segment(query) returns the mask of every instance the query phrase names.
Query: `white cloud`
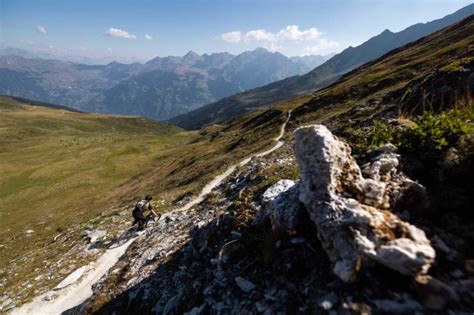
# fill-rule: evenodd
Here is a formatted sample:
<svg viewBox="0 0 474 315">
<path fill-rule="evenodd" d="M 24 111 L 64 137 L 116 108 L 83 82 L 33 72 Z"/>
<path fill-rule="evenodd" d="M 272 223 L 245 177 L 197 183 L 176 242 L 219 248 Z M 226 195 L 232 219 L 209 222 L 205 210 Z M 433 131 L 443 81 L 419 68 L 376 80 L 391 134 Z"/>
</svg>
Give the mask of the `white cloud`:
<svg viewBox="0 0 474 315">
<path fill-rule="evenodd" d="M 145 39 L 149 40 L 153 40 L 152 36 L 147 34 L 144 35 Z"/>
<path fill-rule="evenodd" d="M 119 38 L 123 38 L 132 40 L 136 39 L 136 35 L 130 33 L 124 30 L 119 29 L 115 28 L 109 28 L 104 34 L 108 36 Z"/>
<path fill-rule="evenodd" d="M 112 48 L 107 48 L 107 52 L 110 52 L 108 53 L 112 52 Z"/>
<path fill-rule="evenodd" d="M 322 34 L 321 32 L 314 27 L 312 27 L 306 30 L 299 30 L 299 27 L 296 25 L 289 25 L 284 29 L 280 30 L 277 35 L 278 39 L 285 40 L 285 39 L 289 40 L 298 41 L 307 41 L 314 40 L 321 36 Z"/>
<path fill-rule="evenodd" d="M 329 50 L 329 49 L 338 47 L 339 43 L 335 41 L 330 40 L 326 38 L 322 38 L 318 40 L 316 44 L 305 48 L 305 52 L 310 53 L 318 53 Z"/>
<path fill-rule="evenodd" d="M 41 34 L 46 35 L 47 33 L 47 31 L 45 27 L 40 25 L 37 25 L 36 28 L 37 32 Z"/>
<path fill-rule="evenodd" d="M 275 35 L 264 30 L 260 29 L 256 30 L 252 30 L 248 32 L 244 35 L 244 40 L 248 42 L 253 41 L 266 41 L 273 42 L 277 41 L 277 39 Z"/>
<path fill-rule="evenodd" d="M 274 33 L 261 29 L 250 30 L 244 33 L 240 31 L 234 31 L 222 34 L 220 38 L 227 42 L 236 44 L 238 43 L 255 44 L 265 48 L 270 51 L 284 50 L 291 46 L 293 50 L 298 48 L 306 53 L 324 53 L 340 45 L 337 42 L 329 39 L 323 36 L 324 34 L 315 27 L 311 27 L 307 29 L 300 29 L 298 25 L 289 25 Z"/>
<path fill-rule="evenodd" d="M 234 31 L 226 33 L 225 33 L 221 35 L 221 39 L 227 42 L 234 43 L 239 43 L 241 40 L 241 32 L 239 31 Z"/>
<path fill-rule="evenodd" d="M 251 30 L 242 35 L 240 31 L 235 31 L 227 33 L 222 34 L 221 37 L 222 40 L 233 43 L 238 43 L 242 41 L 247 42 L 253 42 L 276 43 L 286 41 L 312 41 L 317 39 L 321 37 L 322 33 L 314 27 L 312 27 L 306 30 L 300 30 L 298 25 L 289 25 L 285 28 L 280 30 L 279 32 L 275 33 L 268 32 L 262 29 Z"/>
</svg>

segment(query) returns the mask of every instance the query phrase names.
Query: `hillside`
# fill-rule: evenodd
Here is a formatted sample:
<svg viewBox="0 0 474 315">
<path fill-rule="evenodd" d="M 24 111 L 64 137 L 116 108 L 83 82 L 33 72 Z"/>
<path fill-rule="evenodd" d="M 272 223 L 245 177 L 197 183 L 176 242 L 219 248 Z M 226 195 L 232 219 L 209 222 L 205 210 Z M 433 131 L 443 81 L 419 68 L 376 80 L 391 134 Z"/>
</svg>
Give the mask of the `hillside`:
<svg viewBox="0 0 474 315">
<path fill-rule="evenodd" d="M 180 128 L 135 117 L 107 116 L 77 113 L 66 109 L 24 100 L 15 100 L 5 97 L 0 97 L 0 168 L 2 175 L 0 183 L 0 221 L 1 229 L 0 236 L 1 252 L 0 269 L 4 269 L 15 257 L 17 258 L 35 248 L 37 244 L 77 224 L 97 217 L 107 205 L 107 197 L 117 193 L 120 186 L 130 178 L 143 172 L 155 159 L 169 150 L 171 138 L 175 143 L 186 143 L 188 138 L 180 133 Z M 34 269 L 34 261 L 28 268 Z"/>
<path fill-rule="evenodd" d="M 343 76 L 339 81 L 330 86 L 315 93 L 310 100 L 294 109 L 292 122 L 295 126 L 299 124 L 323 120 L 330 125 L 339 123 L 348 129 L 351 125 L 359 125 L 361 120 L 369 122 L 376 117 L 388 113 L 395 115 L 405 113 L 409 115 L 421 112 L 425 109 L 442 110 L 450 107 L 458 101 L 469 99 L 474 83 L 472 76 L 473 66 L 474 14 L 462 21 L 424 38 L 392 51 L 378 59 L 368 63 Z M 334 120 L 333 115 L 339 115 L 340 121 Z M 347 121 L 349 115 L 351 120 Z"/>
<path fill-rule="evenodd" d="M 275 106 L 273 110 L 292 111 L 288 130 L 307 124 L 323 123 L 342 138 L 335 138 L 324 126 L 306 126 L 286 136 L 287 144 L 271 155 L 253 160 L 247 166 L 237 170 L 192 211 L 170 212 L 168 218 L 137 239 L 115 266 L 115 271 L 99 282 L 92 297 L 76 309 L 90 313 L 108 314 L 190 312 L 270 312 L 353 313 L 397 313 L 470 312 L 474 308 L 472 290 L 474 270 L 472 266 L 472 184 L 473 133 L 472 114 L 474 15 L 462 21 L 394 51 L 353 71 L 334 84 L 314 94 Z M 397 139 L 398 148 L 385 144 L 391 133 L 401 132 L 408 137 Z M 249 124 L 271 123 L 274 119 L 269 115 L 250 120 Z M 453 134 L 433 148 L 428 141 L 445 135 Z M 379 197 L 377 191 L 381 187 L 388 190 Z M 352 147 L 360 166 L 351 154 L 348 144 Z M 417 145 L 416 138 L 420 137 L 425 140 Z"/>
<path fill-rule="evenodd" d="M 219 101 L 202 107 L 189 113 L 174 118 L 169 121 L 186 129 L 197 129 L 202 126 L 211 123 L 221 123 L 228 122 L 233 118 L 244 114 L 257 108 L 267 107 L 320 89 L 334 82 L 344 74 L 363 64 L 379 57 L 391 50 L 423 37 L 464 18 L 474 13 L 474 3 L 446 17 L 423 24 L 417 24 L 397 33 L 393 33 L 387 30 L 356 47 L 350 47 L 335 56 L 305 75 L 293 77 L 225 98 Z"/>
<path fill-rule="evenodd" d="M 0 171 L 2 175 L 0 183 L 0 282 L 3 288 L 7 288 L 0 304 L 10 297 L 20 304 L 43 290 L 51 289 L 59 283 L 66 274 L 96 258 L 107 246 L 91 247 L 86 236 L 97 229 L 106 230 L 106 244 L 129 227 L 131 220 L 130 207 L 146 193 L 154 195 L 156 201 L 155 206 L 161 212 L 190 199 L 214 176 L 235 161 L 273 145 L 273 141 L 269 136 L 278 134 L 279 127 L 285 118 L 285 112 L 274 110 L 256 112 L 226 128 L 214 126 L 197 132 L 185 132 L 171 125 L 136 117 L 78 113 L 24 100 L 19 101 L 6 97 L 0 97 Z M 263 121 L 261 117 L 273 117 L 271 122 L 255 125 L 251 121 Z"/>
<path fill-rule="evenodd" d="M 14 55 L 0 55 L 0 94 L 15 96 L 69 106 L 81 111 L 143 116 L 154 119 L 164 120 L 189 111 L 227 96 L 312 70 L 302 60 L 294 61 L 279 53 L 273 53 L 261 48 L 236 55 L 225 53 L 218 53 L 199 55 L 191 51 L 183 56 L 157 57 L 143 64 L 139 63 L 125 64 L 114 62 L 104 65 L 89 65 L 51 59 L 36 59 L 22 53 L 18 56 Z M 16 51 L 6 50 L 6 53 Z"/>
</svg>

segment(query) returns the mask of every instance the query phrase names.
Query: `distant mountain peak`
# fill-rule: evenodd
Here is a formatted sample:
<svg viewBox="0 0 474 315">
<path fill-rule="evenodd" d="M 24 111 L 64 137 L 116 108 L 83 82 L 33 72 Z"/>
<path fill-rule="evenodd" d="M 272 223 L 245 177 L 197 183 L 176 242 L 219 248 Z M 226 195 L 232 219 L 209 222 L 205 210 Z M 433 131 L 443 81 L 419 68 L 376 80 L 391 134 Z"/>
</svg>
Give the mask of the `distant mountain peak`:
<svg viewBox="0 0 474 315">
<path fill-rule="evenodd" d="M 195 60 L 200 58 L 200 55 L 195 52 L 191 50 L 187 52 L 183 57 L 184 60 Z"/>
<path fill-rule="evenodd" d="M 256 47 L 258 48 L 254 49 L 254 52 L 269 52 L 266 48 L 260 47 Z"/>
<path fill-rule="evenodd" d="M 114 66 L 123 65 L 125 64 L 115 61 L 113 61 L 109 63 L 105 66 Z"/>
</svg>

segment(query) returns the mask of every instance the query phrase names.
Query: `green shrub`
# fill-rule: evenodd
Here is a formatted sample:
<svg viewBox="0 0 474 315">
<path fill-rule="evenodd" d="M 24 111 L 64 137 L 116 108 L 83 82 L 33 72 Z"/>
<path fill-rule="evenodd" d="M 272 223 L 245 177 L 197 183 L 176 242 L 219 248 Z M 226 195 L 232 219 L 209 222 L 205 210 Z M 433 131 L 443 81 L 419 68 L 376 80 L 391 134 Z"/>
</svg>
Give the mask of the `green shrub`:
<svg viewBox="0 0 474 315">
<path fill-rule="evenodd" d="M 413 117 L 410 125 L 404 126 L 394 126 L 390 124 L 381 122 L 374 122 L 374 126 L 370 132 L 366 133 L 359 131 L 352 131 L 349 136 L 350 141 L 356 154 L 360 154 L 369 149 L 373 149 L 385 143 L 394 143 L 402 154 L 408 154 L 417 156 L 424 160 L 436 158 L 458 143 L 461 138 L 473 131 L 473 123 L 474 113 L 472 109 L 463 110 L 453 109 L 449 111 L 439 114 L 429 111 L 420 116 Z"/>
</svg>

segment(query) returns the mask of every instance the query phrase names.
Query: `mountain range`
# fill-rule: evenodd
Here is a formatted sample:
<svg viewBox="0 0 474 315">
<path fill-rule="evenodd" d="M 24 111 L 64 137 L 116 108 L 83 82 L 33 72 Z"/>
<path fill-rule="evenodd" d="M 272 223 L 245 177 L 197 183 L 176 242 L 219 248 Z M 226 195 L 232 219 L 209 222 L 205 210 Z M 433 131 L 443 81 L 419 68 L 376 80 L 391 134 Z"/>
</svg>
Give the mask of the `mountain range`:
<svg viewBox="0 0 474 315">
<path fill-rule="evenodd" d="M 442 18 L 426 23 L 415 24 L 397 33 L 386 30 L 356 47 L 349 47 L 335 56 L 319 56 L 287 57 L 277 52 L 270 52 L 261 48 L 235 55 L 226 52 L 199 55 L 191 51 L 183 56 L 157 57 L 145 63 L 124 64 L 115 62 L 104 65 L 90 65 L 52 59 L 37 59 L 35 55 L 12 49 L 0 49 L 0 94 L 68 106 L 81 111 L 144 116 L 152 119 L 167 120 L 183 128 L 196 129 L 208 124 L 225 122 L 256 109 L 263 108 L 316 91 L 329 85 L 345 74 L 370 61 L 380 57 L 391 50 L 431 34 L 474 13 L 474 3 Z"/>
<path fill-rule="evenodd" d="M 279 53 L 271 52 L 261 48 L 236 55 L 225 53 L 216 53 L 199 55 L 191 51 L 184 56 L 157 57 L 143 64 L 139 63 L 124 64 L 116 62 L 112 62 L 106 65 L 93 65 L 81 64 L 61 60 L 36 58 L 34 53 L 12 48 L 4 48 L 0 53 L 0 94 L 65 105 L 83 111 L 145 116 L 154 119 L 163 120 L 184 113 L 233 94 L 260 86 L 292 76 L 310 71 L 314 65 L 325 60 L 324 56 L 309 56 L 289 58 Z"/>
<path fill-rule="evenodd" d="M 419 39 L 465 18 L 474 13 L 474 3 L 442 18 L 426 23 L 418 23 L 396 33 L 386 30 L 356 47 L 349 47 L 306 74 L 292 77 L 261 87 L 243 92 L 202 107 L 189 113 L 173 118 L 171 122 L 187 129 L 197 129 L 206 124 L 227 122 L 236 117 L 258 108 L 267 107 L 280 102 L 286 101 L 305 94 L 310 93 L 327 86 L 336 81 L 344 74 L 349 72 L 365 63 L 380 57 L 391 50 Z"/>
</svg>

